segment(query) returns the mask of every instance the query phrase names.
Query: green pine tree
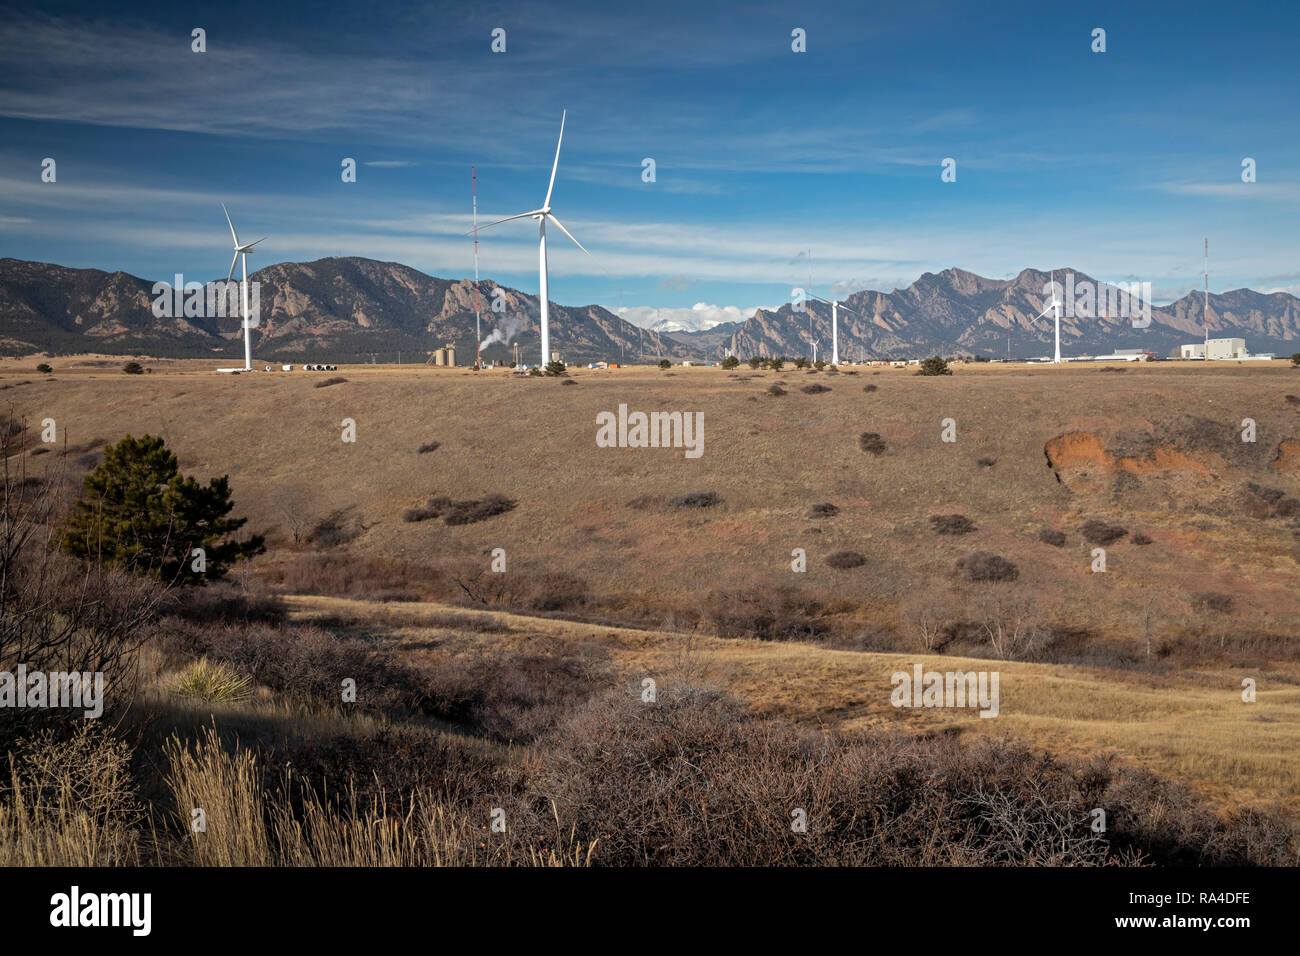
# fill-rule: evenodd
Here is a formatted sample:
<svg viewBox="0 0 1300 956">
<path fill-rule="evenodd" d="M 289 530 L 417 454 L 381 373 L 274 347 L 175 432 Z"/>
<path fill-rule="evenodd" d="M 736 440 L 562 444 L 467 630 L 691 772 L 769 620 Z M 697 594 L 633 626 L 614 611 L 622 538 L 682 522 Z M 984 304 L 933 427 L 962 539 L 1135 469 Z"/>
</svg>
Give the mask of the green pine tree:
<svg viewBox="0 0 1300 956">
<path fill-rule="evenodd" d="M 233 562 L 265 552 L 263 537 L 256 535 L 241 541 L 231 538 L 248 519 L 227 517 L 233 507 L 227 476 L 210 479 L 206 488 L 193 478 L 180 475 L 175 455 L 167 449 L 162 438 L 146 435 L 138 439 L 127 435 L 115 445 L 106 446 L 103 463 L 84 478 L 85 492 L 61 533 L 60 547 L 68 553 L 185 584 L 199 585 L 222 578 Z M 202 549 L 202 570 L 197 570 L 194 549 Z"/>
</svg>

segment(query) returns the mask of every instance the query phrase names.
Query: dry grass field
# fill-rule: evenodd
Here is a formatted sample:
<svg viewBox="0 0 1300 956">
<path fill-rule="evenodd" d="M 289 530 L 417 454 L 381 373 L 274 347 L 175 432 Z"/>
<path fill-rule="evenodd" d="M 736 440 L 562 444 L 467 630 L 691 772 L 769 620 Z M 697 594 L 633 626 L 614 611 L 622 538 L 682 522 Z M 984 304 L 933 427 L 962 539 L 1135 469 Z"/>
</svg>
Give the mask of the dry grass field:
<svg viewBox="0 0 1300 956">
<path fill-rule="evenodd" d="M 76 477 L 94 464 L 96 452 L 126 433 L 163 435 L 187 475 L 230 475 L 237 513 L 268 538 L 268 553 L 233 573 L 239 587 L 287 594 L 294 624 L 352 634 L 404 662 L 511 659 L 539 647 L 578 647 L 602 665 L 582 679 L 611 688 L 704 679 L 735 694 L 755 713 L 816 730 L 902 729 L 913 734 L 1013 740 L 1074 758 L 1107 755 L 1189 784 L 1222 809 L 1273 802 L 1300 811 L 1300 373 L 1285 363 L 1032 366 L 956 365 L 952 377 L 917 377 L 912 369 L 847 368 L 838 372 L 704 368 L 572 370 L 565 380 L 419 366 L 345 366 L 336 373 L 215 374 L 216 363 L 147 361 L 148 374 L 124 375 L 116 358 L 51 359 L 52 374 L 37 373 L 34 360 L 0 362 L 0 402 L 35 435 L 44 419 L 55 419 L 58 451 Z M 917 663 L 938 671 L 1000 671 L 1001 713 L 891 707 L 890 676 Z M 596 415 L 628 410 L 703 412 L 705 453 L 695 460 L 678 448 L 597 448 Z M 429 499 L 476 503 L 493 494 L 514 502 L 505 512 L 457 524 Z M 267 705 L 265 685 L 248 702 L 223 705 L 227 720 Z M 182 664 L 174 656 L 154 662 L 155 696 Z M 673 499 L 702 491 L 718 499 L 700 508 Z M 507 572 L 488 571 L 496 548 L 505 549 Z M 1245 678 L 1258 688 L 1254 704 L 1241 700 Z M 1000 567 L 989 581 L 963 568 Z M 60 455 L 36 452 L 30 472 Z M 806 572 L 791 569 L 799 548 L 806 554 Z M 341 440 L 347 418 L 355 424 L 355 442 Z M 981 551 L 1004 561 L 961 562 Z"/>
</svg>

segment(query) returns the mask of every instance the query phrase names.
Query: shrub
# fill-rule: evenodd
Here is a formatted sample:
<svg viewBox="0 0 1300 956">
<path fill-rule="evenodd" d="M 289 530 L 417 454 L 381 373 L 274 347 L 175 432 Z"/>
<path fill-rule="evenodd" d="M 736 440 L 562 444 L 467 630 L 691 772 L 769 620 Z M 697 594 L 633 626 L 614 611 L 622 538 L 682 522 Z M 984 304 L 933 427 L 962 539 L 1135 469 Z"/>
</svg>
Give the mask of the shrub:
<svg viewBox="0 0 1300 956">
<path fill-rule="evenodd" d="M 874 392 L 878 390 L 878 386 L 874 384 L 868 384 L 864 386 L 863 391 L 868 393 Z"/>
<path fill-rule="evenodd" d="M 808 367 L 809 363 L 807 359 L 801 356 L 796 358 L 793 364 L 796 369 L 804 369 Z"/>
<path fill-rule="evenodd" d="M 987 457 L 982 457 L 977 460 L 977 464 L 982 467 L 993 467 L 996 463 L 996 459 L 985 456 Z"/>
<path fill-rule="evenodd" d="M 779 371 L 784 367 L 785 361 L 783 358 L 772 358 L 767 365 L 774 371 Z"/>
<path fill-rule="evenodd" d="M 1100 546 L 1107 546 L 1119 540 L 1128 534 L 1128 530 L 1118 525 L 1111 525 L 1100 519 L 1088 519 L 1080 528 L 1080 532 L 1086 541 L 1092 544 Z"/>
<path fill-rule="evenodd" d="M 818 371 L 822 371 L 826 368 L 827 364 L 824 360 L 820 359 L 813 363 L 813 367 Z"/>
<path fill-rule="evenodd" d="M 777 384 L 773 384 L 766 389 L 766 393 L 774 397 L 778 397 L 785 396 L 787 393 L 785 389 L 781 388 L 781 386 Z"/>
<path fill-rule="evenodd" d="M 574 380 L 569 378 L 565 378 L 560 384 L 564 386 L 575 385 L 578 383 Z"/>
<path fill-rule="evenodd" d="M 806 394 L 820 394 L 829 392 L 832 390 L 830 387 L 817 383 L 802 386 L 801 391 Z"/>
<path fill-rule="evenodd" d="M 842 570 L 856 568 L 866 564 L 866 558 L 862 554 L 852 551 L 841 551 L 830 554 L 826 559 L 826 564 L 833 569 Z"/>
<path fill-rule="evenodd" d="M 184 669 L 178 677 L 172 692 L 178 696 L 194 698 L 210 702 L 236 702 L 248 699 L 251 695 L 249 688 L 252 679 L 238 674 L 225 664 L 209 662 L 206 657 L 202 657 Z"/>
<path fill-rule="evenodd" d="M 937 355 L 924 360 L 918 370 L 915 374 L 925 376 L 932 376 L 951 375 L 952 373 L 946 361 Z"/>
<path fill-rule="evenodd" d="M 423 454 L 435 451 L 440 447 L 440 442 L 433 441 L 421 445 L 418 449 L 418 454 Z"/>
<path fill-rule="evenodd" d="M 491 493 L 480 499 L 453 502 L 447 507 L 444 520 L 447 525 L 461 525 L 475 523 L 512 510 L 516 507 L 516 502 L 501 494 Z"/>
<path fill-rule="evenodd" d="M 876 433 L 865 432 L 860 435 L 859 442 L 861 450 L 867 453 L 879 456 L 886 450 L 886 444 L 882 436 Z"/>
<path fill-rule="evenodd" d="M 669 500 L 669 504 L 675 507 L 708 508 L 720 504 L 723 499 L 714 491 L 699 491 L 673 497 Z"/>
<path fill-rule="evenodd" d="M 45 363 L 41 363 L 36 366 L 36 371 L 46 374 L 52 373 L 52 368 L 49 364 Z"/>
<path fill-rule="evenodd" d="M 558 360 L 554 360 L 547 363 L 544 368 L 544 375 L 550 377 L 559 377 L 567 374 L 566 364 Z"/>
<path fill-rule="evenodd" d="M 671 368 L 672 364 L 668 359 L 664 359 L 659 361 L 658 366 L 660 369 L 665 370 Z"/>
<path fill-rule="evenodd" d="M 122 367 L 122 371 L 127 374 L 143 374 L 144 370 L 142 366 L 137 362 L 132 361 L 125 363 Z"/>
<path fill-rule="evenodd" d="M 832 517 L 838 514 L 840 509 L 835 505 L 831 503 L 814 504 L 810 510 L 809 517 L 816 518 Z"/>
<path fill-rule="evenodd" d="M 752 357 L 748 359 L 747 363 L 752 370 L 758 370 L 763 361 L 758 357 Z"/>
<path fill-rule="evenodd" d="M 963 514 L 950 514 L 948 515 L 930 515 L 932 530 L 939 534 L 956 535 L 966 534 L 977 530 L 972 521 Z"/>
<path fill-rule="evenodd" d="M 721 363 L 721 368 L 728 370 L 734 369 L 738 367 L 741 361 L 734 355 L 728 355 Z"/>
<path fill-rule="evenodd" d="M 363 531 L 359 521 L 349 515 L 347 510 L 336 510 L 320 520 L 307 536 L 307 541 L 321 548 L 328 549 L 350 543 L 361 535 Z"/>
<path fill-rule="evenodd" d="M 321 380 L 315 383 L 314 388 L 322 388 L 347 382 L 346 378 L 339 376 L 336 376 Z"/>
<path fill-rule="evenodd" d="M 792 588 L 782 587 L 767 589 L 752 587 L 743 590 L 711 593 L 707 600 L 708 618 L 720 637 L 766 640 L 814 640 L 824 636 L 829 630 L 825 609 L 821 602 Z"/>
<path fill-rule="evenodd" d="M 1131 539 L 1132 543 L 1136 545 L 1143 546 L 1153 543 L 1153 539 L 1152 539 L 1144 533 L 1138 532 L 1133 535 Z"/>
<path fill-rule="evenodd" d="M 1016 580 L 1019 575 L 1018 569 L 1013 563 L 998 555 L 990 552 L 976 552 L 959 559 L 956 563 L 957 569 L 963 572 L 967 580 L 979 582 L 1009 581 Z"/>
<path fill-rule="evenodd" d="M 1063 547 L 1066 541 L 1066 536 L 1064 532 L 1054 529 L 1048 528 L 1044 528 L 1040 530 L 1038 537 L 1041 542 L 1056 547 Z"/>
<path fill-rule="evenodd" d="M 1290 404 L 1296 405 L 1300 405 L 1300 396 L 1289 394 L 1285 396 L 1285 400 Z"/>
<path fill-rule="evenodd" d="M 180 476 L 175 455 L 166 448 L 163 439 L 146 435 L 137 440 L 128 434 L 115 445 L 106 446 L 104 461 L 83 479 L 87 495 L 78 501 L 60 536 L 60 545 L 68 554 L 187 584 L 202 584 L 220 579 L 232 563 L 265 552 L 263 538 L 256 535 L 240 542 L 232 537 L 248 520 L 227 518 L 233 508 L 227 476 L 211 479 L 205 488 L 192 477 Z M 205 570 L 196 572 L 190 559 L 193 548 L 204 550 Z"/>
<path fill-rule="evenodd" d="M 1291 357 L 1291 363 L 1293 367 L 1300 367 L 1300 352 L 1294 353 Z"/>
<path fill-rule="evenodd" d="M 1199 592 L 1193 596 L 1193 605 L 1199 612 L 1212 612 L 1222 614 L 1230 613 L 1234 607 L 1234 599 L 1230 594 L 1215 592 Z"/>
</svg>

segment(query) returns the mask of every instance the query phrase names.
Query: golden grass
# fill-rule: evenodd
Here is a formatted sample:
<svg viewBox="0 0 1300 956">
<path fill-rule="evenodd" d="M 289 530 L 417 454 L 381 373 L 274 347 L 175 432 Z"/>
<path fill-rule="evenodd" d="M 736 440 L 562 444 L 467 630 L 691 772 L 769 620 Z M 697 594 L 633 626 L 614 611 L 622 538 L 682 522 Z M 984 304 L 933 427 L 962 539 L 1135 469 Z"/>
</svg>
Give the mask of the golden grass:
<svg viewBox="0 0 1300 956">
<path fill-rule="evenodd" d="M 443 647 L 467 641 L 506 652 L 531 633 L 594 640 L 611 652 L 618 671 L 633 684 L 648 676 L 662 683 L 690 665 L 705 670 L 708 678 L 742 696 L 757 713 L 838 729 L 904 725 L 918 732 L 953 727 L 964 733 L 1014 736 L 1032 745 L 1079 755 L 1108 751 L 1191 784 L 1223 804 L 1278 800 L 1300 809 L 1300 686 L 1287 680 L 1230 671 L 1204 674 L 1160 675 L 1069 666 L 917 654 L 895 654 L 832 650 L 800 643 L 772 643 L 590 625 L 503 613 L 457 610 L 453 613 L 487 618 L 510 631 L 479 631 L 420 625 L 443 618 L 451 609 L 432 603 L 387 603 L 380 605 L 338 598 L 297 596 L 287 599 L 296 618 L 345 615 L 371 619 L 397 648 L 406 645 L 409 653 L 435 635 Z M 889 704 L 892 673 L 910 670 L 915 662 L 928 670 L 999 671 L 1001 708 L 998 718 L 981 719 L 971 710 L 894 708 Z M 1240 681 L 1254 675 L 1259 685 L 1256 703 L 1242 702 Z"/>
<path fill-rule="evenodd" d="M 174 800 L 177 825 L 188 834 L 181 860 L 186 864 L 204 866 L 481 866 L 485 865 L 588 866 L 596 843 L 581 844 L 570 829 L 566 843 L 557 813 L 557 847 L 530 847 L 518 853 L 491 835 L 487 821 L 477 823 L 424 790 L 415 791 L 399 806 L 361 800 L 350 786 L 339 794 L 321 793 L 285 772 L 269 793 L 257 755 L 236 745 L 232 750 L 224 748 L 214 729 L 207 729 L 191 747 L 173 736 L 164 750 L 170 769 L 165 780 Z M 195 809 L 203 810 L 201 824 L 196 823 Z"/>
</svg>

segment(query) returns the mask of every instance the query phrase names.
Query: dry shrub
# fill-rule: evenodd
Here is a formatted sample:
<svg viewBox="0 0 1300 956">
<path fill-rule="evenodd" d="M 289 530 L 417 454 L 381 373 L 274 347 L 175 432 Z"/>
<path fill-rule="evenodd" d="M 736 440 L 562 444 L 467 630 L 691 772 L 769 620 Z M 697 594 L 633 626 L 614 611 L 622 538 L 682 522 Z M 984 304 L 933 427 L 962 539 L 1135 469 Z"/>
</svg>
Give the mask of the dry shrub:
<svg viewBox="0 0 1300 956">
<path fill-rule="evenodd" d="M 967 580 L 978 582 L 1011 581 L 1016 580 L 1019 575 L 1018 568 L 1011 561 L 991 552 L 976 552 L 957 560 L 956 566 L 964 575 Z"/>
<path fill-rule="evenodd" d="M 1111 525 L 1100 519 L 1093 518 L 1086 521 L 1081 525 L 1079 531 L 1086 541 L 1097 546 L 1107 546 L 1119 540 L 1128 534 L 1127 528 L 1117 525 Z"/>
<path fill-rule="evenodd" d="M 775 397 L 785 396 L 788 392 L 777 384 L 773 384 L 766 389 L 766 394 Z"/>
<path fill-rule="evenodd" d="M 451 502 L 447 508 L 444 517 L 445 523 L 449 525 L 463 525 L 479 522 L 510 511 L 516 507 L 516 502 L 502 494 L 492 493 L 479 499 Z"/>
<path fill-rule="evenodd" d="M 436 450 L 440 447 L 440 442 L 432 441 L 421 445 L 416 452 L 422 454 L 429 453 Z"/>
<path fill-rule="evenodd" d="M 1134 545 L 1143 546 L 1153 543 L 1153 539 L 1144 533 L 1140 532 L 1136 532 L 1130 539 Z"/>
<path fill-rule="evenodd" d="M 365 529 L 358 518 L 352 514 L 350 509 L 339 509 L 321 519 L 307 536 L 307 541 L 322 549 L 333 549 L 350 543 L 360 537 Z"/>
<path fill-rule="evenodd" d="M 269 583 L 279 585 L 288 593 L 317 594 L 382 601 L 445 599 L 454 595 L 454 585 L 449 578 L 436 568 L 399 559 L 343 553 L 299 555 L 281 565 L 265 569 L 261 576 Z"/>
<path fill-rule="evenodd" d="M 801 391 L 806 394 L 821 394 L 829 392 L 832 390 L 830 387 L 817 383 L 802 386 Z"/>
<path fill-rule="evenodd" d="M 1199 612 L 1211 612 L 1221 614 L 1228 614 L 1234 609 L 1234 599 L 1232 595 L 1219 592 L 1199 592 L 1193 596 L 1193 607 Z"/>
<path fill-rule="evenodd" d="M 1087 865 L 1125 863 L 1295 863 L 1295 832 L 1278 814 L 1267 811 L 1220 820 L 1189 790 L 1104 760 L 1080 761 L 1040 754 L 1015 743 L 982 740 L 966 747 L 950 736 L 927 738 L 880 732 L 859 736 L 830 734 L 755 718 L 726 696 L 703 687 L 675 685 L 649 707 L 624 690 L 596 699 L 558 729 L 531 789 L 574 826 L 579 838 L 600 835 L 595 862 L 611 865 Z M 1091 808 L 1108 808 L 1107 833 L 1091 833 Z M 808 832 L 792 832 L 792 809 L 805 810 Z"/>
<path fill-rule="evenodd" d="M 698 491 L 675 496 L 668 501 L 672 507 L 700 508 L 712 507 L 722 503 L 723 499 L 714 491 Z"/>
<path fill-rule="evenodd" d="M 852 551 L 841 551 L 830 554 L 826 559 L 826 564 L 833 569 L 842 570 L 860 567 L 866 564 L 866 558 L 862 554 Z"/>
<path fill-rule="evenodd" d="M 864 386 L 863 391 L 867 393 L 874 392 L 878 390 L 878 386 L 874 384 L 868 384 Z M 852 374 L 857 374 L 856 372 Z"/>
<path fill-rule="evenodd" d="M 1040 530 L 1038 538 L 1043 543 L 1056 547 L 1063 547 L 1066 542 L 1066 537 L 1065 533 L 1059 530 L 1045 527 Z"/>
<path fill-rule="evenodd" d="M 10 755 L 8 786 L 0 785 L 0 866 L 137 866 L 142 862 L 142 832 L 147 822 L 143 806 L 137 798 L 130 776 L 131 749 L 97 721 L 84 721 L 69 734 L 61 736 L 51 727 L 21 742 Z"/>
<path fill-rule="evenodd" d="M 996 463 L 996 459 L 986 456 L 978 459 L 977 464 L 982 467 L 993 467 Z"/>
<path fill-rule="evenodd" d="M 314 386 L 316 388 L 322 388 L 347 382 L 348 380 L 343 377 L 335 376 L 316 382 Z"/>
<path fill-rule="evenodd" d="M 930 515 L 932 530 L 939 534 L 952 535 L 960 535 L 974 532 L 978 529 L 969 518 L 961 514 L 951 514 L 947 515 Z"/>
<path fill-rule="evenodd" d="M 779 587 L 766 590 L 755 587 L 742 590 L 711 593 L 707 600 L 707 619 L 719 636 L 731 638 L 751 638 L 761 640 L 816 640 L 830 633 L 829 610 L 819 600 L 790 587 Z"/>
<path fill-rule="evenodd" d="M 886 449 L 886 444 L 882 436 L 876 433 L 864 432 L 859 436 L 859 444 L 862 451 L 876 456 L 883 454 Z"/>
<path fill-rule="evenodd" d="M 840 510 L 837 506 L 832 503 L 822 503 L 813 505 L 810 509 L 808 517 L 813 518 L 827 518 L 836 516 Z"/>
</svg>

